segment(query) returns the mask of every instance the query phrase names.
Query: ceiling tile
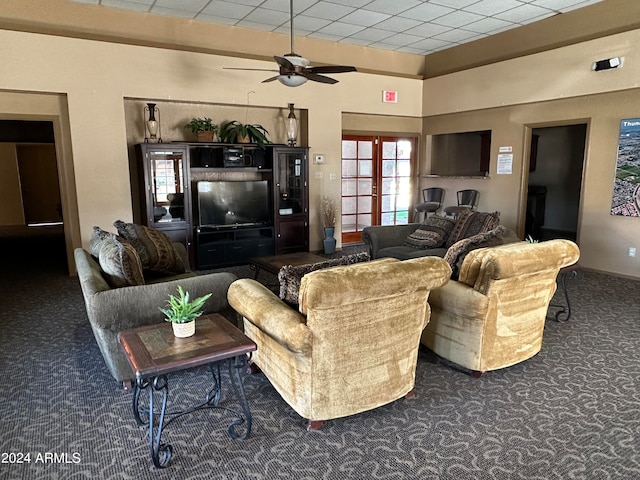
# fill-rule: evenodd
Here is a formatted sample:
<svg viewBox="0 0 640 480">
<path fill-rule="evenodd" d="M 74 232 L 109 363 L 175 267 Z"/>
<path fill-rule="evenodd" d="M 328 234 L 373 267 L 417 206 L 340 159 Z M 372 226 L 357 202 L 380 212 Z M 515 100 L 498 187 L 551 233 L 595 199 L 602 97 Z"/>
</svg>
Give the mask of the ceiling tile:
<svg viewBox="0 0 640 480">
<path fill-rule="evenodd" d="M 209 3 L 202 11 L 201 13 L 214 16 L 219 16 L 227 18 L 242 19 L 254 9 L 251 6 L 239 5 L 229 2 L 214 0 Z"/>
<path fill-rule="evenodd" d="M 394 0 L 375 0 L 365 6 L 367 10 L 368 10 L 395 15 L 402 12 L 414 7 L 420 4 L 421 2 L 417 0 L 406 0 L 402 1 Z"/>
<path fill-rule="evenodd" d="M 309 17 L 304 15 L 299 15 L 294 18 L 294 29 L 296 30 L 300 29 L 310 31 L 316 31 L 328 25 L 332 21 L 313 17 Z M 287 28 L 290 22 L 286 22 Z"/>
<path fill-rule="evenodd" d="M 478 36 L 477 32 L 466 31 L 461 29 L 452 29 L 446 32 L 432 36 L 432 38 L 439 40 L 450 42 L 461 43 L 467 41 L 472 38 Z"/>
<path fill-rule="evenodd" d="M 439 24 L 454 28 L 455 27 L 459 27 L 475 22 L 479 21 L 485 18 L 484 16 L 469 12 L 458 10 L 433 20 L 433 22 Z"/>
<path fill-rule="evenodd" d="M 404 31 L 404 33 L 424 37 L 431 37 L 448 31 L 452 29 L 446 26 L 434 24 L 434 23 L 425 22 L 413 28 Z"/>
<path fill-rule="evenodd" d="M 423 39 L 417 36 L 400 33 L 384 39 L 384 43 L 392 45 L 401 46 L 409 45 L 417 42 Z"/>
<path fill-rule="evenodd" d="M 150 5 L 146 4 L 128 1 L 120 0 L 102 0 L 102 5 L 109 7 L 121 8 L 130 10 L 146 12 L 150 11 Z"/>
<path fill-rule="evenodd" d="M 194 18 L 197 13 L 192 11 L 178 10 L 169 8 L 161 7 L 152 7 L 151 12 L 152 13 L 167 16 L 171 16 L 185 18 Z"/>
<path fill-rule="evenodd" d="M 357 25 L 350 24 L 339 22 L 332 22 L 332 23 L 318 31 L 319 33 L 324 34 L 346 37 L 354 34 L 362 30 L 364 27 Z"/>
<path fill-rule="evenodd" d="M 379 28 L 397 33 L 402 32 L 415 27 L 423 23 L 417 20 L 406 18 L 398 17 L 394 16 L 380 23 L 375 25 L 376 28 Z"/>
<path fill-rule="evenodd" d="M 524 2 L 513 0 L 482 0 L 479 2 L 471 5 L 465 8 L 465 11 L 487 16 L 491 16 L 523 5 Z"/>
<path fill-rule="evenodd" d="M 363 30 L 352 35 L 350 38 L 354 38 L 360 40 L 365 40 L 370 42 L 377 42 L 389 37 L 393 35 L 393 33 L 389 31 L 373 28 L 368 28 Z"/>
<path fill-rule="evenodd" d="M 433 4 L 425 3 L 403 12 L 398 16 L 409 18 L 425 21 L 429 21 L 452 12 L 454 9 Z"/>
<path fill-rule="evenodd" d="M 506 21 L 524 24 L 529 23 L 531 19 L 541 19 L 555 14 L 555 12 L 535 5 L 527 4 L 495 15 L 495 17 Z"/>
<path fill-rule="evenodd" d="M 464 29 L 481 33 L 487 33 L 510 27 L 515 27 L 519 25 L 513 23 L 494 18 L 486 18 L 484 19 L 464 26 Z"/>
<path fill-rule="evenodd" d="M 290 9 L 290 5 L 289 0 L 265 0 L 264 3 L 260 4 L 260 7 L 289 13 Z M 293 11 L 294 15 L 302 12 L 311 6 L 316 3 L 317 0 L 295 0 L 293 4 Z"/>
<path fill-rule="evenodd" d="M 385 14 L 362 9 L 353 12 L 340 19 L 340 21 L 353 24 L 367 27 L 372 26 L 385 20 L 391 17 L 389 14 Z"/>
<path fill-rule="evenodd" d="M 425 39 L 410 45 L 410 47 L 417 48 L 422 48 L 427 51 L 436 51 L 436 50 L 444 47 L 451 46 L 451 43 L 440 40 L 434 39 Z"/>
<path fill-rule="evenodd" d="M 476 3 L 479 0 L 430 0 L 430 3 L 432 3 L 456 9 L 461 9 L 469 5 Z"/>
<path fill-rule="evenodd" d="M 275 26 L 279 26 L 289 21 L 289 15 L 285 12 L 281 12 L 262 8 L 258 8 L 254 10 L 243 19 L 250 22 L 253 22 Z M 295 19 L 294 21 L 294 27 L 295 25 Z"/>
<path fill-rule="evenodd" d="M 371 0 L 328 0 L 329 2 L 346 6 L 358 8 L 365 6 Z"/>
<path fill-rule="evenodd" d="M 320 1 L 306 10 L 305 9 L 304 15 L 331 20 L 337 20 L 347 15 L 355 10 L 355 8 L 331 3 L 323 1 Z"/>
</svg>

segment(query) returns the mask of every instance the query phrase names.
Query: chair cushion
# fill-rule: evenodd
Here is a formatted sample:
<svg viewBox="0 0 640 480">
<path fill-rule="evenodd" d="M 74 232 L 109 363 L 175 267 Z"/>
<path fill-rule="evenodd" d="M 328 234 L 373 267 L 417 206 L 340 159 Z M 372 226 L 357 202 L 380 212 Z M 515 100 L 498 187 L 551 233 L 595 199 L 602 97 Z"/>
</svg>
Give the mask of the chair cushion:
<svg viewBox="0 0 640 480">
<path fill-rule="evenodd" d="M 452 270 L 452 274 L 451 279 L 458 280 L 460 269 L 467 255 L 472 251 L 481 248 L 492 247 L 516 241 L 520 241 L 515 234 L 504 227 L 504 226 L 500 225 L 494 229 L 460 240 L 450 247 L 444 257 L 449 264 Z"/>
<path fill-rule="evenodd" d="M 283 266 L 278 273 L 278 277 L 280 285 L 280 298 L 289 304 L 297 307 L 301 281 L 303 276 L 310 272 L 322 269 L 336 266 L 352 264 L 371 260 L 368 251 L 355 254 L 349 255 L 313 264 L 300 265 L 296 266 L 288 265 Z"/>
<path fill-rule="evenodd" d="M 102 242 L 98 256 L 99 263 L 106 281 L 111 287 L 115 288 L 139 285 L 144 285 L 144 279 L 142 271 L 142 266 L 138 254 L 132 245 L 127 242 L 120 239 L 114 234 L 110 234 L 109 237 Z"/>
<path fill-rule="evenodd" d="M 422 249 L 436 248 L 443 246 L 453 228 L 456 222 L 452 219 L 435 215 L 426 218 L 422 224 L 412 233 L 408 235 L 402 245 Z"/>
<path fill-rule="evenodd" d="M 183 260 L 173 247 L 171 239 L 163 232 L 146 226 L 128 223 L 119 220 L 113 223 L 120 236 L 132 245 L 138 254 L 142 265 L 143 270 L 147 270 L 152 272 L 170 275 L 185 273 L 186 269 Z"/>
<path fill-rule="evenodd" d="M 463 239 L 492 230 L 499 225 L 500 217 L 500 212 L 497 211 L 492 213 L 486 212 L 480 212 L 466 211 L 457 216 L 456 222 L 445 244 L 446 248 L 450 247 L 455 243 Z"/>
</svg>

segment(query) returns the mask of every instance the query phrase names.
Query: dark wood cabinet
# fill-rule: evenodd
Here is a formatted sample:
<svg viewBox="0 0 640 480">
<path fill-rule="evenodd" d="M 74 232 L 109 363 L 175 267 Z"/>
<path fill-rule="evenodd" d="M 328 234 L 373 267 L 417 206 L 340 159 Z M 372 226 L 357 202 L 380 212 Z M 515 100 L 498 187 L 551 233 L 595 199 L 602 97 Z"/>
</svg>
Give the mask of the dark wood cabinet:
<svg viewBox="0 0 640 480">
<path fill-rule="evenodd" d="M 140 223 L 164 232 L 174 241 L 183 243 L 192 259 L 192 216 L 188 151 L 186 147 L 181 145 L 144 143 L 136 145 L 138 188 Z"/>
<path fill-rule="evenodd" d="M 169 144 L 136 144 L 138 187 L 137 195 L 139 215 L 133 215 L 139 223 L 164 231 L 172 240 L 182 242 L 187 248 L 193 269 L 209 269 L 246 263 L 252 257 L 309 250 L 308 170 L 308 149 L 304 147 L 290 147 L 283 145 L 268 145 L 264 150 L 252 144 L 186 143 L 176 142 Z M 257 180 L 268 181 L 270 218 L 268 224 L 254 225 L 227 225 L 201 226 L 198 200 L 198 182 L 225 181 L 251 182 Z"/>
<path fill-rule="evenodd" d="M 273 194 L 275 238 L 275 253 L 279 254 L 303 251 L 308 251 L 309 243 L 308 148 L 296 147 L 274 146 L 271 150 L 271 154 L 273 169 Z"/>
</svg>

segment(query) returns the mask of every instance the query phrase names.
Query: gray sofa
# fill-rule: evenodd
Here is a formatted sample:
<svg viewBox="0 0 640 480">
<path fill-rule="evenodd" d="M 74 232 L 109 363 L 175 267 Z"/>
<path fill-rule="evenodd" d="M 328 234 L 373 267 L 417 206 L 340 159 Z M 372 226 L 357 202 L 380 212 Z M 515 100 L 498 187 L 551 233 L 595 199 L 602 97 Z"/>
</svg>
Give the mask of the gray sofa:
<svg viewBox="0 0 640 480">
<path fill-rule="evenodd" d="M 117 339 L 118 332 L 145 325 L 163 322 L 165 317 L 158 308 L 165 306 L 169 294 L 176 294 L 177 286 L 181 285 L 194 298 L 210 293 L 214 293 L 204 305 L 204 313 L 220 313 L 236 325 L 238 322 L 237 315 L 227 302 L 227 291 L 230 284 L 238 278 L 233 273 L 218 273 L 198 275 L 190 271 L 178 275 L 145 279 L 145 284 L 141 285 L 113 288 L 106 281 L 100 266 L 95 257 L 82 248 L 76 248 L 74 253 L 80 284 L 85 302 L 87 314 L 94 335 L 111 375 L 128 388 L 135 376 Z M 182 244 L 175 243 L 174 248 L 188 266 L 186 250 Z"/>
<path fill-rule="evenodd" d="M 410 223 L 403 225 L 396 225 L 374 226 L 365 227 L 362 233 L 362 239 L 369 247 L 369 253 L 372 260 L 375 259 L 389 257 L 405 260 L 425 256 L 433 256 L 444 257 L 448 249 L 444 247 L 425 249 L 419 249 L 412 247 L 403 245 L 403 243 L 409 235 L 415 231 L 421 224 L 419 223 Z"/>
</svg>

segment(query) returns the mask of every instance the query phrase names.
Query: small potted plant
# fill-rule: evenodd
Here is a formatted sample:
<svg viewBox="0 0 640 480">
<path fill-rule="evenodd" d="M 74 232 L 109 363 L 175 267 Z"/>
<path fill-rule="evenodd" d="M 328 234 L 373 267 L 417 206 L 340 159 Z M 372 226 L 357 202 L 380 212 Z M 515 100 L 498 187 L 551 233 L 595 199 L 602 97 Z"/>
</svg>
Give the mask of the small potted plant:
<svg viewBox="0 0 640 480">
<path fill-rule="evenodd" d="M 195 319 L 203 314 L 202 308 L 206 300 L 210 298 L 212 294 L 210 293 L 191 301 L 189 293 L 184 291 L 181 286 L 177 286 L 178 296 L 170 295 L 167 304 L 167 308 L 160 308 L 160 310 L 166 317 L 165 321 L 171 322 L 175 336 L 181 338 L 185 338 L 195 334 Z"/>
<path fill-rule="evenodd" d="M 222 124 L 219 131 L 221 140 L 227 143 L 256 143 L 259 147 L 264 149 L 265 145 L 270 143 L 267 137 L 269 133 L 264 127 L 258 124 L 243 124 L 235 120 L 231 120 Z"/>
<path fill-rule="evenodd" d="M 323 196 L 321 199 L 321 211 L 324 229 L 324 233 L 325 237 L 323 241 L 324 253 L 329 254 L 335 253 L 336 241 L 334 236 L 336 219 L 336 207 L 333 199 Z"/>
<path fill-rule="evenodd" d="M 215 135 L 218 131 L 218 126 L 208 116 L 203 118 L 193 118 L 190 122 L 185 125 L 184 129 L 190 129 L 193 134 L 195 135 L 197 140 L 201 142 L 214 142 Z"/>
</svg>

